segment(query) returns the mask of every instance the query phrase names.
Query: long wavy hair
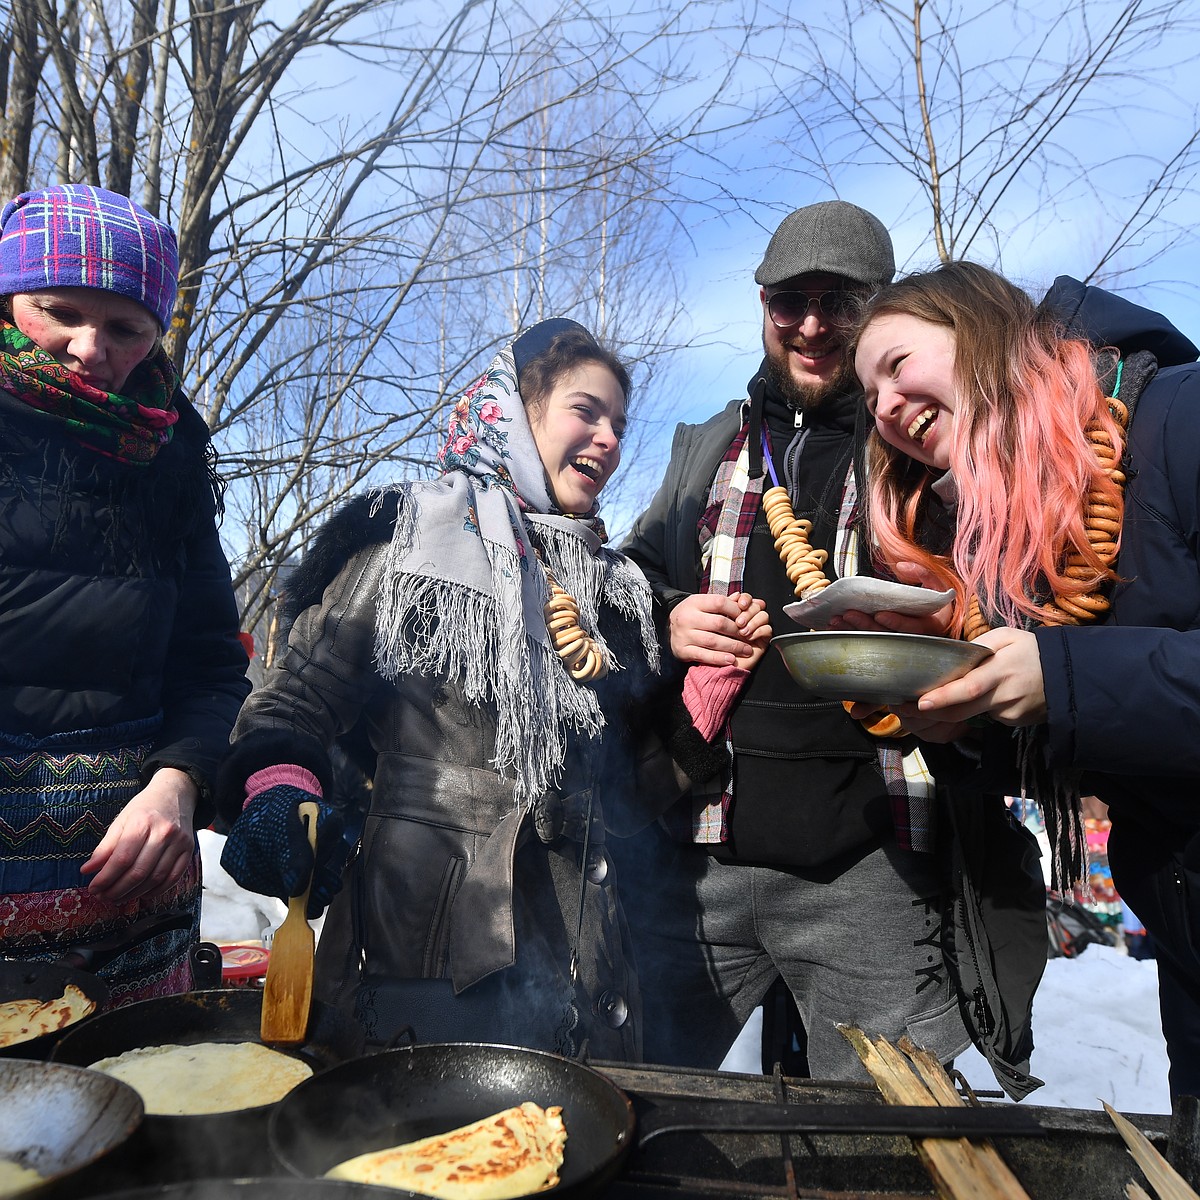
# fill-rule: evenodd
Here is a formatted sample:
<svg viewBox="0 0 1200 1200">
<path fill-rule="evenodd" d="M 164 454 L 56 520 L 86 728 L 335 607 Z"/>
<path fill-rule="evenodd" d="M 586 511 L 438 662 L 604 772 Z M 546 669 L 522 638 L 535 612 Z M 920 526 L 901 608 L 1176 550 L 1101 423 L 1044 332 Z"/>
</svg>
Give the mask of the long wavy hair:
<svg viewBox="0 0 1200 1200">
<path fill-rule="evenodd" d="M 874 555 L 886 565 L 912 560 L 926 567 L 942 585 L 956 590 L 955 632 L 961 632 L 971 597 L 976 595 L 989 622 L 1017 626 L 1027 618 L 1049 621 L 1039 607 L 1053 592 L 1067 598 L 1088 593 L 1115 574 L 1093 549 L 1084 524 L 1089 497 L 1122 509 L 1122 492 L 1101 466 L 1084 430 L 1097 426 L 1107 435 L 1120 458 L 1124 439 L 1099 386 L 1090 345 L 1065 336 L 1056 320 L 1000 275 L 974 263 L 956 262 L 888 284 L 867 302 L 850 353 L 870 322 L 886 315 L 902 314 L 951 329 L 955 336 L 956 406 L 949 445 L 950 466 L 957 490 L 957 523 L 950 548 L 931 546 L 930 506 L 936 474 L 870 432 L 867 451 L 869 485 L 868 526 Z M 1077 555 L 1090 571 L 1065 573 L 1068 555 Z"/>
</svg>

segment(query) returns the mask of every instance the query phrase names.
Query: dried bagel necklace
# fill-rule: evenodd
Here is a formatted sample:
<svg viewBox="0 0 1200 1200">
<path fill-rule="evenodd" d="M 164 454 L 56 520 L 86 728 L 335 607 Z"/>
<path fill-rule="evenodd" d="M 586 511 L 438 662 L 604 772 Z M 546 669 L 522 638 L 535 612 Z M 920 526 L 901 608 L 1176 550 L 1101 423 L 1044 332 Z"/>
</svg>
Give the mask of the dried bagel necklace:
<svg viewBox="0 0 1200 1200">
<path fill-rule="evenodd" d="M 1051 885 L 1057 892 L 1072 887 L 1084 874 L 1086 837 L 1077 779 L 1045 768 L 1037 726 L 1015 729 L 1022 780 L 1021 796 L 1033 795 L 1042 813 L 1051 849 Z M 1123 494 L 1126 478 L 1115 445 L 1095 419 L 1083 431 L 1102 469 L 1117 489 L 1118 498 L 1090 488 L 1085 500 L 1083 523 L 1089 547 L 1108 570 L 1116 560 L 1123 515 Z M 1109 610 L 1112 602 L 1099 591 L 1104 581 L 1076 549 L 1066 555 L 1063 573 L 1066 577 L 1093 581 L 1091 588 L 1080 594 L 1065 597 L 1056 592 L 1039 610 L 1040 623 L 1047 626 L 1078 625 L 1096 620 Z M 1131 404 L 1118 400 L 1124 363 L 1118 359 L 1114 383 L 1106 400 L 1111 416 L 1124 435 L 1128 431 Z M 972 641 L 991 628 L 981 612 L 977 597 L 971 598 L 962 635 Z M 1088 882 L 1083 878 L 1084 899 L 1088 893 Z"/>
<path fill-rule="evenodd" d="M 773 464 L 766 427 L 762 431 L 763 460 L 774 485 L 762 493 L 762 506 L 775 546 L 797 598 L 806 599 L 816 595 L 831 583 L 823 569 L 829 553 L 811 546 L 812 521 L 796 517 L 786 488 L 780 484 Z M 860 721 L 865 729 L 875 737 L 892 738 L 904 736 L 905 732 L 901 719 L 883 707 Z M 842 701 L 843 708 L 850 713 L 854 701 Z"/>
<path fill-rule="evenodd" d="M 1109 610 L 1112 600 L 1098 591 L 1105 580 L 1096 578 L 1096 570 L 1078 550 L 1072 550 L 1066 557 L 1063 573 L 1067 578 L 1094 580 L 1092 587 L 1084 593 L 1065 596 L 1053 591 L 1051 600 L 1039 608 L 1042 625 L 1079 625 L 1098 619 Z M 1093 552 L 1108 570 L 1117 558 L 1117 539 L 1122 529 L 1123 505 L 1108 494 L 1092 489 L 1087 494 L 1083 520 L 1086 538 Z M 1126 479 L 1117 451 L 1110 437 L 1096 420 L 1092 420 L 1085 429 L 1085 435 L 1102 469 L 1122 495 Z M 1118 362 L 1111 396 L 1105 398 L 1110 414 L 1124 435 L 1129 426 L 1129 409 L 1118 397 L 1124 362 Z M 992 627 L 983 615 L 977 597 L 973 596 L 969 602 L 963 637 L 973 641 Z"/>
<path fill-rule="evenodd" d="M 761 431 L 763 459 L 773 485 L 762 493 L 762 506 L 778 554 L 797 598 L 807 598 L 815 595 L 829 585 L 830 581 L 823 570 L 829 552 L 812 547 L 810 536 L 813 526 L 811 521 L 797 518 L 786 488 L 779 483 L 770 448 L 768 432 L 764 424 Z"/>
<path fill-rule="evenodd" d="M 535 553 L 542 566 L 550 593 L 550 599 L 544 607 L 547 629 L 556 652 L 573 679 L 580 683 L 590 683 L 605 677 L 608 669 L 603 653 L 594 638 L 585 632 L 579 624 L 580 612 L 577 601 L 558 582 L 543 560 L 540 552 L 535 547 Z"/>
<path fill-rule="evenodd" d="M 786 488 L 779 484 L 764 428 L 763 435 L 764 462 L 774 485 L 762 494 L 762 506 L 781 561 L 798 598 L 812 597 L 831 583 L 823 571 L 828 552 L 811 546 L 812 521 L 796 518 Z M 1108 495 L 1094 489 L 1088 492 L 1083 520 L 1088 542 L 1105 567 L 1111 568 L 1117 557 L 1117 537 L 1121 531 L 1122 507 Z M 1097 580 L 1089 591 L 1065 597 L 1054 591 L 1051 600 L 1041 607 L 1043 625 L 1077 625 L 1097 619 L 1111 608 L 1111 600 L 1099 592 L 1102 580 Z M 1111 438 L 1096 420 L 1085 428 L 1085 435 L 1103 469 L 1119 490 L 1127 480 Z M 977 597 L 970 598 L 963 636 L 970 641 L 993 628 L 983 616 Z M 1063 572 L 1066 577 L 1080 579 L 1095 578 L 1095 570 L 1077 549 L 1068 553 Z M 1128 429 L 1129 409 L 1114 395 L 1107 398 L 1110 413 L 1123 432 Z M 1122 364 L 1118 363 L 1114 394 L 1119 390 Z"/>
</svg>

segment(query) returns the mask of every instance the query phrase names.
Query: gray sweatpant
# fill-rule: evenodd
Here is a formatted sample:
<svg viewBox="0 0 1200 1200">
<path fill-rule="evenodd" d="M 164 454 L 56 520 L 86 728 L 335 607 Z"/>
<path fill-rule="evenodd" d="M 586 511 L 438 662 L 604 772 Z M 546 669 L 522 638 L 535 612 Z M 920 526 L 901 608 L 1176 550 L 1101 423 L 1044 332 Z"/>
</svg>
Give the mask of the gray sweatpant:
<svg viewBox="0 0 1200 1200">
<path fill-rule="evenodd" d="M 715 1069 L 778 974 L 793 993 L 807 1032 L 810 1073 L 814 1079 L 866 1079 L 865 1071 L 835 1025 L 846 1022 L 894 1040 L 905 1033 L 947 1063 L 970 1043 L 943 958 L 943 939 L 949 936 L 947 896 L 933 856 L 904 851 L 892 843 L 815 872 L 720 862 L 702 847 L 673 843 L 657 826 L 622 844 L 618 838 L 609 843 L 620 868 L 618 883 L 632 930 L 644 1005 L 644 1047 L 646 1062 Z"/>
</svg>

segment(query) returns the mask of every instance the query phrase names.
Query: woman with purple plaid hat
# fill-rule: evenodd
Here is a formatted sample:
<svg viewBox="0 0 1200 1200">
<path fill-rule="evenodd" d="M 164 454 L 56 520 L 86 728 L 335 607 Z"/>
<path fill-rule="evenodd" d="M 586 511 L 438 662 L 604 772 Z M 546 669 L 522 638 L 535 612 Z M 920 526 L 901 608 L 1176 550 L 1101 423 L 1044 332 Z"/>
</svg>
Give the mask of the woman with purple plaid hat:
<svg viewBox="0 0 1200 1200">
<path fill-rule="evenodd" d="M 206 424 L 179 390 L 175 367 L 160 345 L 177 296 L 177 251 L 173 230 L 125 197 L 90 185 L 64 185 L 20 194 L 0 212 L 0 709 L 0 958 L 47 962 L 81 946 L 99 950 L 97 968 L 115 1005 L 190 988 L 189 947 L 199 936 L 200 876 L 194 829 L 212 819 L 211 782 L 248 683 L 229 571 L 216 532 L 221 496 Z"/>
</svg>

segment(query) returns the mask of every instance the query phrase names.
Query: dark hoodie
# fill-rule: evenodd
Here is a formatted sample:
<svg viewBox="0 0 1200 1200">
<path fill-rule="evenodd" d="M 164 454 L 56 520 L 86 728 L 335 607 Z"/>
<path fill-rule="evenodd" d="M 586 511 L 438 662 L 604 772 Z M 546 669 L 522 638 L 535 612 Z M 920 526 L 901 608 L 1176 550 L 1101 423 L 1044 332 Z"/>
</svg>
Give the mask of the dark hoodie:
<svg viewBox="0 0 1200 1200">
<path fill-rule="evenodd" d="M 1042 305 L 1058 314 L 1070 336 L 1082 338 L 1097 346 L 1116 346 L 1126 356 L 1142 350 L 1154 353 L 1160 368 L 1195 362 L 1200 355 L 1200 350 L 1164 316 L 1097 287 L 1086 285 L 1068 276 L 1058 276 L 1046 294 Z"/>
</svg>

